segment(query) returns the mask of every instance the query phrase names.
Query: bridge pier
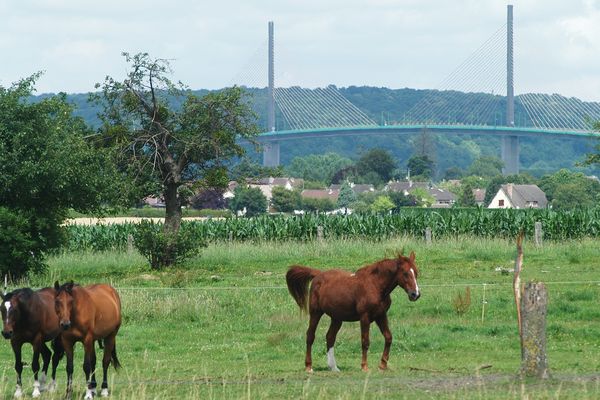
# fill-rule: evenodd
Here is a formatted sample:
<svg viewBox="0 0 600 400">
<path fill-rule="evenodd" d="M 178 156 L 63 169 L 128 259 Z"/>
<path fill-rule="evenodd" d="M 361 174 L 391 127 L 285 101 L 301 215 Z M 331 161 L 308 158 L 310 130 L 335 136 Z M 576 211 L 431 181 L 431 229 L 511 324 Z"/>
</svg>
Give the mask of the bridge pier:
<svg viewBox="0 0 600 400">
<path fill-rule="evenodd" d="M 275 141 L 267 141 L 263 143 L 263 166 L 270 167 L 276 167 L 280 165 L 280 146 L 279 142 Z"/>
<path fill-rule="evenodd" d="M 504 163 L 503 171 L 502 171 L 504 175 L 511 175 L 519 173 L 519 136 L 507 136 L 502 137 L 502 160 Z"/>
</svg>

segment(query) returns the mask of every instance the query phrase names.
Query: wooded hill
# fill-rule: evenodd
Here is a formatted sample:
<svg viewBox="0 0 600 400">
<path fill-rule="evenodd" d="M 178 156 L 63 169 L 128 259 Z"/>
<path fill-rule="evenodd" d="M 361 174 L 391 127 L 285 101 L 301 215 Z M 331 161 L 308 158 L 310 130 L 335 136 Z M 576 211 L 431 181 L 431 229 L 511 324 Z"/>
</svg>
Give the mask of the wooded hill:
<svg viewBox="0 0 600 400">
<path fill-rule="evenodd" d="M 424 138 L 420 135 L 384 135 L 364 137 L 307 139 L 281 143 L 281 162 L 286 165 L 295 157 L 315 153 L 335 152 L 354 159 L 362 152 L 372 147 L 382 147 L 392 152 L 402 166 L 413 154 L 425 151 L 436 161 L 436 174 L 439 178 L 450 167 L 466 168 L 480 155 L 500 156 L 500 139 L 496 137 L 487 137 L 472 135 L 440 135 L 429 134 Z M 402 123 L 417 103 L 425 99 L 431 108 L 444 106 L 455 122 L 467 124 L 472 123 L 473 117 L 468 111 L 478 109 L 479 104 L 489 101 L 492 95 L 480 93 L 443 92 L 431 90 L 397 89 L 351 86 L 339 89 L 341 94 L 379 124 Z M 585 154 L 593 151 L 596 140 L 589 138 L 549 138 L 522 138 L 520 151 L 521 169 L 535 176 L 551 173 L 561 168 L 578 169 L 576 163 L 583 160 Z M 69 94 L 66 98 L 76 106 L 75 113 L 93 127 L 100 123 L 96 115 L 99 110 L 97 106 L 88 102 L 88 94 Z M 257 125 L 266 130 L 267 89 L 248 88 L 258 118 Z M 494 107 L 486 112 L 487 125 L 501 124 L 504 118 L 506 103 L 499 98 Z M 518 102 L 515 109 L 515 120 L 519 125 L 532 126 L 531 121 Z M 277 130 L 289 129 L 279 110 L 277 110 Z M 588 168 L 583 172 L 599 175 L 600 170 Z M 207 90 L 192 91 L 201 97 Z M 49 96 L 45 94 L 36 98 Z"/>
</svg>

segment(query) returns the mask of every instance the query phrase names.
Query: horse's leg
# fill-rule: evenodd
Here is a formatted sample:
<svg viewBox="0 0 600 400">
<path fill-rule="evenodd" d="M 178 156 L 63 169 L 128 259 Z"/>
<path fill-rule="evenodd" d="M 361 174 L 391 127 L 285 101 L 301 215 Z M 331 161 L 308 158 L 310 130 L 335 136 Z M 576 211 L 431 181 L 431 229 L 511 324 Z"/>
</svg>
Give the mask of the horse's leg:
<svg viewBox="0 0 600 400">
<path fill-rule="evenodd" d="M 44 391 L 45 389 L 46 379 L 52 353 L 51 352 L 44 341 L 41 344 L 41 352 L 43 363 L 42 369 L 42 373 L 40 379 L 40 391 Z"/>
<path fill-rule="evenodd" d="M 384 337 L 385 343 L 380 365 L 379 368 L 383 370 L 387 369 L 387 363 L 389 358 L 389 354 L 392 342 L 392 335 L 388 325 L 388 319 L 385 313 L 381 318 L 377 319 L 376 322 L 381 332 Z"/>
<path fill-rule="evenodd" d="M 340 371 L 337 366 L 334 354 L 334 347 L 336 339 L 337 334 L 342 325 L 342 321 L 332 318 L 330 326 L 328 331 L 326 335 L 327 347 L 327 355 L 328 365 L 331 371 L 338 372 Z"/>
<path fill-rule="evenodd" d="M 310 316 L 309 325 L 306 336 L 306 347 L 305 370 L 308 372 L 312 372 L 312 360 L 311 353 L 312 345 L 315 339 L 315 333 L 319 322 L 324 312 L 318 311 L 312 311 L 311 309 Z"/>
<path fill-rule="evenodd" d="M 106 397 L 109 395 L 107 379 L 107 373 L 110 363 L 112 355 L 113 350 L 116 344 L 116 331 L 104 339 L 103 352 L 104 350 L 102 363 L 103 373 L 103 379 L 101 387 L 101 397 Z"/>
<path fill-rule="evenodd" d="M 51 376 L 52 380 L 50 384 L 47 386 L 47 390 L 51 392 L 55 391 L 57 386 L 56 381 L 56 373 L 58 365 L 65 353 L 61 338 L 60 336 L 53 340 L 51 345 L 53 350 L 52 359 L 52 372 Z"/>
<path fill-rule="evenodd" d="M 94 372 L 96 361 L 94 342 L 92 335 L 87 335 L 83 342 L 84 350 L 84 358 L 83 369 L 86 376 L 87 387 L 86 392 L 84 399 L 93 399 L 94 394 L 96 390 L 95 371 Z"/>
<path fill-rule="evenodd" d="M 11 341 L 11 343 L 15 357 L 15 363 L 14 367 L 17 374 L 17 380 L 16 389 L 14 395 L 14 397 L 18 398 L 22 397 L 22 381 L 21 376 L 23 368 L 22 357 L 22 342 Z"/>
<path fill-rule="evenodd" d="M 371 322 L 367 314 L 366 314 L 361 317 L 360 321 L 361 333 L 362 354 L 361 367 L 364 372 L 368 371 L 367 358 L 367 354 L 370 343 L 369 338 L 369 331 Z"/>
<path fill-rule="evenodd" d="M 72 385 L 73 372 L 74 368 L 73 363 L 74 343 L 63 340 L 62 342 L 63 346 L 66 356 L 66 365 L 67 379 L 66 398 L 71 398 L 73 390 Z"/>
<path fill-rule="evenodd" d="M 40 383 L 38 379 L 38 375 L 40 367 L 39 361 L 41 350 L 41 337 L 39 336 L 32 342 L 33 352 L 32 364 L 31 366 L 34 377 L 34 382 L 32 396 L 34 398 L 38 398 L 41 394 L 40 387 Z"/>
</svg>

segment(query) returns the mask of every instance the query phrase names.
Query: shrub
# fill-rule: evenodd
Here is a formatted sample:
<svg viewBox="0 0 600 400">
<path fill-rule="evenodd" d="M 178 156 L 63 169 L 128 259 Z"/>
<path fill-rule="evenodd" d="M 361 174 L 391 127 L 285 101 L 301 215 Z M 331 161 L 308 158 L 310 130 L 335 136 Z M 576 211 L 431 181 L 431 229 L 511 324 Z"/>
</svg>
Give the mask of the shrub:
<svg viewBox="0 0 600 400">
<path fill-rule="evenodd" d="M 134 240 L 134 245 L 141 255 L 147 259 L 152 269 L 161 269 L 181 262 L 188 258 L 197 254 L 200 248 L 206 246 L 205 241 L 197 238 L 192 231 L 182 227 L 177 234 L 164 232 L 162 225 L 147 221 L 142 221 L 137 227 L 133 234 Z"/>
<path fill-rule="evenodd" d="M 29 222 L 27 218 L 4 207 L 0 207 L 0 273 L 3 275 L 9 275 L 13 279 L 17 279 L 23 277 L 29 272 L 39 272 L 43 270 L 45 265 L 42 261 L 40 252 L 38 250 L 36 242 L 31 238 Z"/>
</svg>

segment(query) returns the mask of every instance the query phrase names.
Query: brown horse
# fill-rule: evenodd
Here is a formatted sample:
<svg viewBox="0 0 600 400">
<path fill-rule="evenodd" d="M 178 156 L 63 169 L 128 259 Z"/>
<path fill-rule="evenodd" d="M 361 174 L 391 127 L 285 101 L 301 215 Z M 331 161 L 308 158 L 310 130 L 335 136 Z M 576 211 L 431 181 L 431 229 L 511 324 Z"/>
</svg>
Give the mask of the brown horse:
<svg viewBox="0 0 600 400">
<path fill-rule="evenodd" d="M 116 370 L 120 367 L 116 352 L 116 336 L 121 324 L 121 304 L 119 296 L 114 288 L 105 284 L 97 284 L 84 287 L 75 284 L 71 281 L 62 285 L 55 281 L 56 296 L 55 306 L 62 332 L 61 336 L 67 359 L 67 395 L 69 396 L 72 392 L 73 356 L 75 342 L 82 342 L 84 347 L 84 359 L 83 368 L 86 375 L 87 387 L 85 399 L 92 399 L 96 391 L 96 381 L 95 377 L 96 357 L 94 345 L 96 340 L 102 340 L 104 344 L 104 349 L 102 365 L 103 369 L 103 377 L 101 394 L 102 398 L 108 396 L 107 371 L 111 361 Z"/>
<path fill-rule="evenodd" d="M 14 397 L 22 397 L 22 383 L 21 376 L 23 367 L 21 350 L 24 343 L 30 343 L 33 348 L 32 370 L 34 374 L 34 388 L 31 397 L 39 397 L 43 390 L 53 391 L 56 387 L 56 368 L 64 352 L 58 336 L 61 331 L 54 307 L 55 290 L 51 288 L 46 288 L 35 291 L 28 288 L 22 288 L 2 295 L 2 303 L 0 307 L 3 323 L 2 335 L 5 339 L 9 339 L 15 356 L 15 369 L 17 373 L 17 383 Z M 52 355 L 52 381 L 46 389 L 44 386 L 51 357 Z M 38 380 L 38 373 L 40 368 L 39 359 L 41 353 L 43 361 L 41 380 Z M 46 345 L 46 341 L 52 341 L 53 355 Z"/>
<path fill-rule="evenodd" d="M 291 266 L 286 275 L 287 286 L 291 294 L 301 309 L 308 310 L 310 318 L 306 341 L 307 346 L 305 362 L 306 372 L 312 372 L 312 363 L 311 350 L 317 326 L 323 314 L 331 316 L 331 324 L 326 335 L 328 366 L 333 371 L 339 371 L 336 365 L 334 354 L 335 339 L 343 321 L 360 321 L 362 345 L 362 359 L 361 366 L 364 371 L 368 371 L 367 360 L 367 353 L 369 345 L 369 329 L 372 322 L 376 322 L 386 341 L 380 365 L 380 369 L 386 369 L 392 340 L 392 336 L 388 325 L 387 312 L 391 304 L 390 294 L 397 286 L 401 286 L 406 292 L 410 301 L 416 301 L 421 295 L 417 284 L 418 270 L 415 264 L 415 253 L 411 252 L 409 258 L 399 254 L 396 258 L 384 259 L 362 268 L 353 273 L 340 270 L 321 271 L 303 266 Z M 311 281 L 310 296 L 307 290 Z"/>
</svg>

